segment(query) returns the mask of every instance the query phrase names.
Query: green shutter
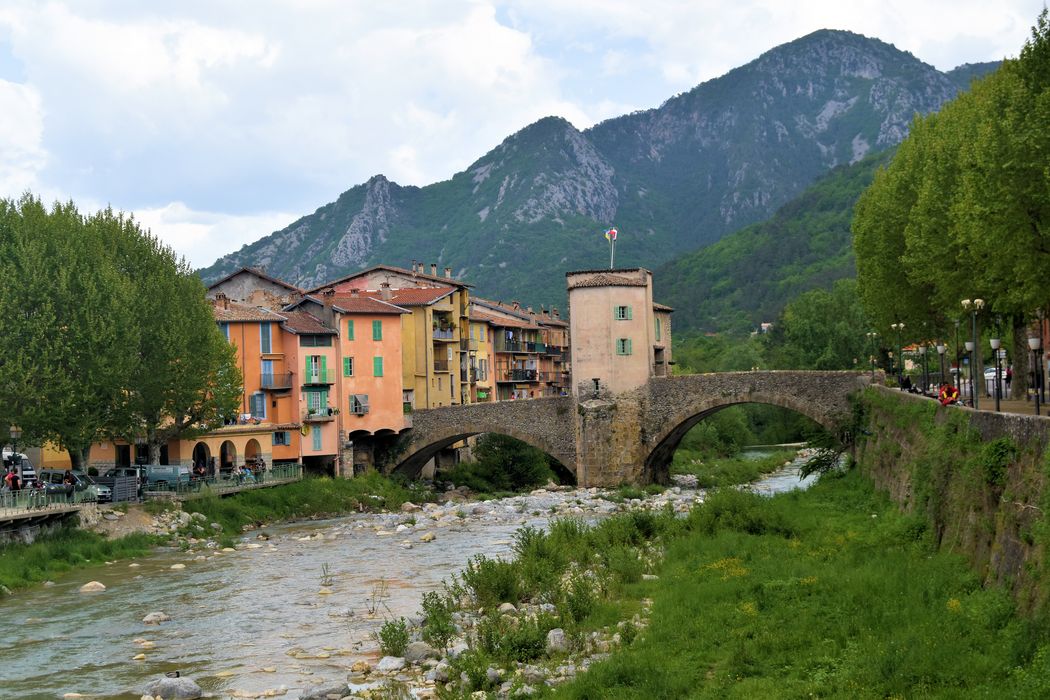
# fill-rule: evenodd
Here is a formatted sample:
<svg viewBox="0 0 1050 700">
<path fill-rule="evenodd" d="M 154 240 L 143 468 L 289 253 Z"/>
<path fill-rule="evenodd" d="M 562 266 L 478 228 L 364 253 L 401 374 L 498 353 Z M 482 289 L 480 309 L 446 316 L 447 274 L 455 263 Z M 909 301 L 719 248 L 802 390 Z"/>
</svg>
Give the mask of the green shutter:
<svg viewBox="0 0 1050 700">
<path fill-rule="evenodd" d="M 633 317 L 633 311 L 632 307 L 628 305 L 626 308 L 627 312 L 627 319 L 632 321 Z"/>
<path fill-rule="evenodd" d="M 347 336 L 346 336 L 348 340 L 354 340 L 354 319 L 348 319 L 347 322 Z"/>
<path fill-rule="evenodd" d="M 352 376 L 351 362 L 351 358 L 347 357 L 343 357 L 343 376 L 348 377 Z"/>
<path fill-rule="evenodd" d="M 308 378 L 311 373 L 311 369 L 310 356 L 304 356 L 304 378 Z"/>
<path fill-rule="evenodd" d="M 382 340 L 382 320 L 373 320 L 372 323 L 373 336 L 373 340 L 377 341 Z"/>
<path fill-rule="evenodd" d="M 373 357 L 373 373 L 375 377 L 383 377 L 383 357 Z"/>
<path fill-rule="evenodd" d="M 320 379 L 323 383 L 328 380 L 327 373 L 327 358 L 323 354 L 320 358 Z"/>
<path fill-rule="evenodd" d="M 661 340 L 661 324 L 658 318 L 654 319 L 655 333 L 655 338 L 657 341 Z"/>
<path fill-rule="evenodd" d="M 627 339 L 626 344 L 626 354 L 630 356 L 633 352 L 633 340 L 631 339 Z"/>
</svg>

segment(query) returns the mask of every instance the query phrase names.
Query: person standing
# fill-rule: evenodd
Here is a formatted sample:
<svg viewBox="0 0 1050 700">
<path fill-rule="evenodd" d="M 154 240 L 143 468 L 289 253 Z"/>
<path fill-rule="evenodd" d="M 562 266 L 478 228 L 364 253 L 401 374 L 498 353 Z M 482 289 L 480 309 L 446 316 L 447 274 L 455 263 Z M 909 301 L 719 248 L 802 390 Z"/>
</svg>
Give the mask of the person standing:
<svg viewBox="0 0 1050 700">
<path fill-rule="evenodd" d="M 64 473 L 62 482 L 65 488 L 65 494 L 67 502 L 73 502 L 73 497 L 75 489 L 75 478 L 71 470 L 67 469 Z"/>
</svg>

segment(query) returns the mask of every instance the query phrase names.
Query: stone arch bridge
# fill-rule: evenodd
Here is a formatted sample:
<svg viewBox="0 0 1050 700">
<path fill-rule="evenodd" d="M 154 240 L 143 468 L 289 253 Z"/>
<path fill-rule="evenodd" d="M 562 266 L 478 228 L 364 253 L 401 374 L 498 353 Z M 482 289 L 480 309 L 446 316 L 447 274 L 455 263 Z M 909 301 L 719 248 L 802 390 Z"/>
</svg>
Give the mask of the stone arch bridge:
<svg viewBox="0 0 1050 700">
<path fill-rule="evenodd" d="M 380 462 L 382 469 L 413 476 L 439 451 L 470 436 L 488 432 L 510 435 L 548 453 L 574 474 L 580 486 L 604 486 L 665 480 L 673 453 L 688 430 L 709 415 L 729 406 L 742 403 L 763 403 L 791 409 L 834 431 L 849 420 L 851 409 L 849 397 L 871 383 L 870 375 L 855 372 L 755 371 L 652 378 L 645 386 L 622 394 L 583 392 L 580 397 L 562 397 L 444 407 L 413 412 L 413 427 L 405 431 Z"/>
</svg>

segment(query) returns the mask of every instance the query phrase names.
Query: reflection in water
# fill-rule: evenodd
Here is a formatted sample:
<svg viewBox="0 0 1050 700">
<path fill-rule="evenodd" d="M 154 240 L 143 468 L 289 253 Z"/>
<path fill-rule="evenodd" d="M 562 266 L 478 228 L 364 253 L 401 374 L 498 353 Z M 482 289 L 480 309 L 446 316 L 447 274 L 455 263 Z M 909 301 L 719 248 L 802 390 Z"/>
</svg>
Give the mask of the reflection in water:
<svg viewBox="0 0 1050 700">
<path fill-rule="evenodd" d="M 163 550 L 136 563 L 124 562 L 69 573 L 52 587 L 41 587 L 6 599 L 0 605 L 3 633 L 0 637 L 0 695 L 8 700 L 49 699 L 73 692 L 109 698 L 138 698 L 146 681 L 174 669 L 194 678 L 207 692 L 258 691 L 284 686 L 294 698 L 299 690 L 325 680 L 343 681 L 354 658 L 379 656 L 372 635 L 387 618 L 416 615 L 423 591 L 436 590 L 474 554 L 508 555 L 514 532 L 523 524 L 545 526 L 551 500 L 589 499 L 587 493 L 550 494 L 545 505 L 520 497 L 490 504 L 495 514 L 409 530 L 391 534 L 401 515 L 364 515 L 268 528 L 269 541 L 250 540 L 252 549 L 211 553 L 207 560 L 174 550 Z M 757 488 L 766 493 L 799 486 L 796 473 L 768 476 Z M 158 609 L 169 614 L 173 620 L 158 626 L 142 624 L 143 616 Z M 80 594 L 77 589 L 88 580 L 100 580 L 108 589 L 98 594 Z M 320 595 L 324 565 L 333 579 L 329 595 Z M 428 530 L 437 534 L 434 543 L 420 544 L 419 535 Z M 185 563 L 186 569 L 171 570 L 175 563 Z M 145 661 L 131 660 L 142 652 Z"/>
</svg>

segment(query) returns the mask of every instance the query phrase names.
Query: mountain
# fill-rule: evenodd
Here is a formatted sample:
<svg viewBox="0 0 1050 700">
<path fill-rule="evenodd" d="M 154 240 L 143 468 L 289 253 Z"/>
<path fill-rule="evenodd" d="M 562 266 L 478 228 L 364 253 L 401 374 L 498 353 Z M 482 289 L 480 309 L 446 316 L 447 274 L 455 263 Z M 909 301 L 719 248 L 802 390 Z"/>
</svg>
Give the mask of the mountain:
<svg viewBox="0 0 1050 700">
<path fill-rule="evenodd" d="M 838 166 L 815 182 L 800 195 L 784 205 L 768 220 L 729 234 L 713 244 L 681 256 L 654 271 L 654 293 L 661 301 L 675 307 L 675 332 L 749 330 L 766 321 L 774 321 L 787 302 L 804 292 L 816 288 L 829 288 L 836 280 L 856 276 L 850 226 L 854 206 L 878 168 L 888 163 L 893 151 L 889 149 L 866 157 L 854 164 Z"/>
<path fill-rule="evenodd" d="M 936 110 L 990 64 L 943 73 L 886 43 L 844 31 L 822 30 L 767 52 L 754 61 L 668 100 L 661 107 L 610 119 L 582 132 L 560 117 L 549 117 L 527 126 L 449 180 L 422 187 L 403 187 L 378 174 L 285 228 L 224 257 L 200 273 L 205 280 L 214 280 L 245 264 L 265 268 L 269 273 L 309 287 L 377 262 L 407 266 L 412 259 L 448 267 L 486 296 L 542 303 L 563 301 L 565 270 L 607 266 L 608 250 L 600 232 L 611 224 L 618 227 L 617 265 L 655 267 L 680 253 L 720 239 L 726 233 L 764 219 L 829 169 L 894 145 L 902 139 L 914 114 Z"/>
</svg>

